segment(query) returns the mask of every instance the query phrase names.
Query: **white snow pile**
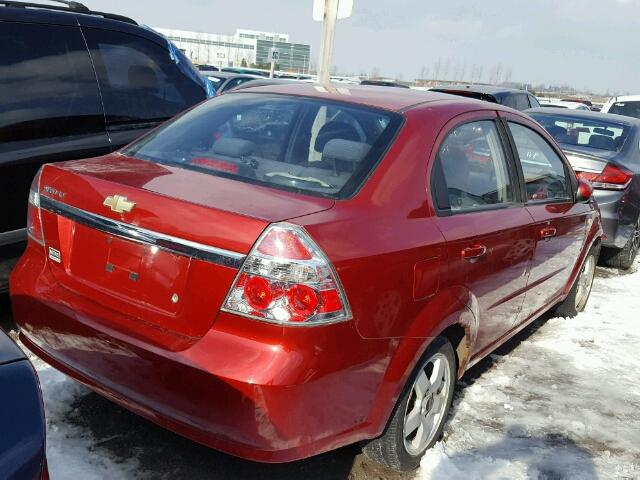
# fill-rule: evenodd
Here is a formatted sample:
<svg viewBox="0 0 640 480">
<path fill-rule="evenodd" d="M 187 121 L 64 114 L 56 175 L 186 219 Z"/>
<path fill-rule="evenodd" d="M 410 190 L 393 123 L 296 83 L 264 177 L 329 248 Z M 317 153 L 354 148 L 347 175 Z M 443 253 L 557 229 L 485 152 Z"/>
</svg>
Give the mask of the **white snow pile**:
<svg viewBox="0 0 640 480">
<path fill-rule="evenodd" d="M 431 480 L 518 479 L 640 479 L 640 314 L 640 272 L 616 275 L 616 271 L 599 269 L 587 310 L 573 319 L 554 318 L 548 321 L 505 357 L 493 356 L 494 365 L 474 382 L 460 389 L 454 402 L 454 413 L 445 429 L 445 438 L 425 455 L 418 478 Z"/>
</svg>

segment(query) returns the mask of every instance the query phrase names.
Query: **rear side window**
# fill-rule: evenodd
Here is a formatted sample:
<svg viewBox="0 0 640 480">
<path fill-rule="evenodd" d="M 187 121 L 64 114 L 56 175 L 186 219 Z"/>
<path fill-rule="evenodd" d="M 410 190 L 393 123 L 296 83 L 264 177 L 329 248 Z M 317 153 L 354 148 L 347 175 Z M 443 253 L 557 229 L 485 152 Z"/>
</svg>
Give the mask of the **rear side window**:
<svg viewBox="0 0 640 480">
<path fill-rule="evenodd" d="M 169 118 L 204 99 L 205 94 L 201 86 L 183 74 L 171 58 L 167 49 L 147 39 L 137 36 L 114 31 L 86 28 L 84 32 L 94 61 L 102 93 L 107 124 L 157 122 Z"/>
<path fill-rule="evenodd" d="M 454 213 L 504 207 L 514 202 L 513 178 L 495 122 L 488 120 L 463 124 L 451 131 L 440 148 L 433 174 L 432 186 L 435 194 L 438 209 Z"/>
<path fill-rule="evenodd" d="M 0 22 L 0 152 L 9 148 L 8 142 L 93 133 L 104 131 L 104 120 L 97 83 L 79 28 L 75 27 Z"/>
<path fill-rule="evenodd" d="M 124 150 L 123 154 L 159 163 L 177 165 L 215 175 L 229 177 L 241 181 L 335 198 L 347 198 L 356 191 L 380 160 L 392 141 L 402 122 L 402 116 L 391 112 L 339 103 L 278 95 L 234 93 L 219 97 L 199 106 Z"/>
<path fill-rule="evenodd" d="M 526 188 L 527 200 L 531 202 L 544 202 L 566 200 L 571 197 L 568 177 L 565 164 L 541 135 L 529 128 L 509 121 L 509 126 L 512 133 L 522 167 Z"/>
<path fill-rule="evenodd" d="M 608 113 L 622 115 L 636 118 L 640 118 L 640 101 L 630 101 L 628 102 L 619 102 L 612 104 L 608 112 Z"/>
</svg>

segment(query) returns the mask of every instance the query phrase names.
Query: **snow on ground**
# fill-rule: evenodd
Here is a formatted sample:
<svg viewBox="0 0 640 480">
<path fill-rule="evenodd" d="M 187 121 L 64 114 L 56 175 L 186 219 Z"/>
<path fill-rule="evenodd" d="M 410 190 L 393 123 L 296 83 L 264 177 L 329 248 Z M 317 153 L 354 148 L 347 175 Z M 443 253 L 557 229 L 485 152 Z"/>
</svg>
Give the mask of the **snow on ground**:
<svg viewBox="0 0 640 480">
<path fill-rule="evenodd" d="M 573 319 L 554 318 L 549 320 L 506 356 L 493 355 L 494 365 L 471 384 L 459 389 L 454 404 L 455 414 L 450 419 L 444 440 L 424 457 L 419 477 L 426 480 L 485 479 L 640 479 L 640 369 L 638 365 L 640 349 L 640 270 L 630 274 L 612 275 L 613 271 L 599 269 L 587 310 Z"/>
<path fill-rule="evenodd" d="M 474 368 L 460 384 L 444 439 L 428 452 L 417 475 L 420 480 L 529 479 L 640 479 L 640 369 L 637 362 L 640 348 L 640 271 L 618 275 L 614 271 L 600 269 L 587 310 L 575 319 L 549 319 L 506 354 L 502 348 L 483 366 Z M 149 465 L 142 466 L 137 460 L 122 460 L 117 458 L 95 440 L 91 432 L 69 421 L 74 400 L 87 395 L 89 391 L 36 359 L 35 363 L 41 380 L 47 414 L 48 440 L 47 452 L 52 479 L 157 478 L 161 475 Z M 209 465 L 207 479 L 212 472 Z"/>
<path fill-rule="evenodd" d="M 139 464 L 134 460 L 122 462 L 112 460 L 96 447 L 95 441 L 90 433 L 70 424 L 67 418 L 71 412 L 70 407 L 75 399 L 88 394 L 89 390 L 51 367 L 22 347 L 29 353 L 30 359 L 36 368 L 41 386 L 46 414 L 47 436 L 47 459 L 51 480 L 94 480 L 134 478 Z"/>
</svg>

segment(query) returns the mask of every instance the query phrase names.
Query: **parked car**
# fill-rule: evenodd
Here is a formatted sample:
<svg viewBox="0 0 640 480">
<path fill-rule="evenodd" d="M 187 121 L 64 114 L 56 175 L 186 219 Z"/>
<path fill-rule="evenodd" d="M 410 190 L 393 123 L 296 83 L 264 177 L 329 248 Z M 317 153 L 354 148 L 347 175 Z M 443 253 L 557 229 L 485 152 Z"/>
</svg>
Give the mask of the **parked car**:
<svg viewBox="0 0 640 480">
<path fill-rule="evenodd" d="M 572 110 L 587 111 L 591 111 L 591 108 L 583 103 L 570 101 L 552 100 L 540 100 L 540 107 L 547 108 L 559 108 Z"/>
<path fill-rule="evenodd" d="M 96 156 L 114 151 L 174 115 L 206 98 L 206 83 L 186 57 L 162 36 L 122 16 L 91 11 L 74 1 L 71 7 L 62 7 L 12 2 L 0 2 L 0 141 L 0 201 L 4 208 L 0 223 L 0 272 L 9 270 L 7 265 L 19 256 L 26 242 L 26 200 L 32 179 L 42 164 L 55 161 Z M 7 289 L 7 275 L 0 279 L 0 291 Z"/>
<path fill-rule="evenodd" d="M 0 477 L 7 480 L 35 479 L 48 480 L 48 473 L 45 450 L 45 428 L 43 404 L 38 379 L 32 366 L 24 354 L 0 328 Z"/>
<path fill-rule="evenodd" d="M 553 109 L 535 109 L 528 112 L 534 119 L 544 126 L 560 145 L 580 179 L 592 183 L 601 213 L 603 228 L 606 235 L 603 245 L 601 257 L 605 264 L 612 267 L 627 269 L 631 267 L 637 255 L 640 243 L 640 120 L 611 114 Z"/>
<path fill-rule="evenodd" d="M 391 87 L 404 88 L 410 88 L 408 85 L 391 80 L 361 80 L 360 85 Z"/>
<path fill-rule="evenodd" d="M 636 118 L 640 118 L 640 95 L 632 95 L 628 96 L 622 96 L 614 97 L 607 102 L 603 107 L 601 111 L 604 113 L 608 113 L 626 116 Z"/>
<path fill-rule="evenodd" d="M 255 79 L 241 84 L 237 86 L 234 90 L 242 90 L 261 86 L 284 85 L 290 84 L 309 83 L 314 83 L 301 80 L 297 80 L 281 78 L 263 78 L 261 79 Z"/>
<path fill-rule="evenodd" d="M 267 70 L 258 69 L 245 67 L 224 67 L 220 70 L 223 72 L 238 74 L 253 75 L 263 77 L 269 77 L 271 73 Z"/>
<path fill-rule="evenodd" d="M 593 105 L 592 101 L 584 99 L 570 98 L 566 98 L 561 100 L 564 102 L 567 102 L 580 103 L 585 105 L 591 108 Z"/>
<path fill-rule="evenodd" d="M 33 183 L 30 199 L 30 242 L 11 278 L 12 306 L 23 343 L 46 361 L 128 409 L 194 440 L 238 456 L 264 462 L 291 461 L 364 440 L 367 455 L 395 469 L 412 469 L 440 436 L 451 405 L 455 381 L 470 367 L 550 308 L 564 316 L 576 315 L 588 300 L 600 243 L 601 225 L 588 183 L 580 183 L 551 136 L 527 116 L 501 106 L 435 93 L 392 88 L 384 91 L 357 86 L 332 89 L 298 82 L 234 91 L 201 104 L 119 152 L 101 158 L 45 165 Z"/>
<path fill-rule="evenodd" d="M 521 111 L 540 106 L 538 101 L 534 95 L 526 91 L 522 90 L 501 87 L 481 85 L 458 85 L 460 86 L 437 87 L 430 89 L 432 91 L 456 95 L 501 104 Z"/>
<path fill-rule="evenodd" d="M 264 78 L 255 75 L 241 74 L 237 74 L 229 72 L 202 71 L 202 74 L 208 77 L 213 83 L 214 89 L 216 90 L 216 94 L 221 94 L 234 89 L 240 85 L 249 81 Z"/>
<path fill-rule="evenodd" d="M 216 66 L 208 64 L 202 64 L 200 65 L 196 65 L 196 67 L 199 71 L 204 72 L 212 72 L 210 71 L 216 72 L 220 71 L 220 68 Z"/>
</svg>

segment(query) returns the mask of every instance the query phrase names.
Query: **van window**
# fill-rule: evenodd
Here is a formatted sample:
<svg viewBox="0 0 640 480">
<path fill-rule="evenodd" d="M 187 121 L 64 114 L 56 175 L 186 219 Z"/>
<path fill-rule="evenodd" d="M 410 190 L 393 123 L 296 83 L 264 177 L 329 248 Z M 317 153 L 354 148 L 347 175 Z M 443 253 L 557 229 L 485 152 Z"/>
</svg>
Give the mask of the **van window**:
<svg viewBox="0 0 640 480">
<path fill-rule="evenodd" d="M 156 122 L 165 120 L 192 106 L 205 98 L 205 93 L 201 86 L 183 74 L 171 58 L 168 50 L 150 40 L 134 35 L 113 31 L 85 28 L 84 31 L 97 72 L 103 98 L 107 124 Z"/>
<path fill-rule="evenodd" d="M 608 113 L 621 115 L 636 118 L 640 118 L 640 101 L 628 101 L 626 102 L 617 102 L 612 104 L 608 112 Z"/>
<path fill-rule="evenodd" d="M 98 88 L 89 57 L 78 27 L 0 22 L 0 153 L 12 148 L 9 142 L 94 133 L 104 131 L 104 118 Z"/>
</svg>

